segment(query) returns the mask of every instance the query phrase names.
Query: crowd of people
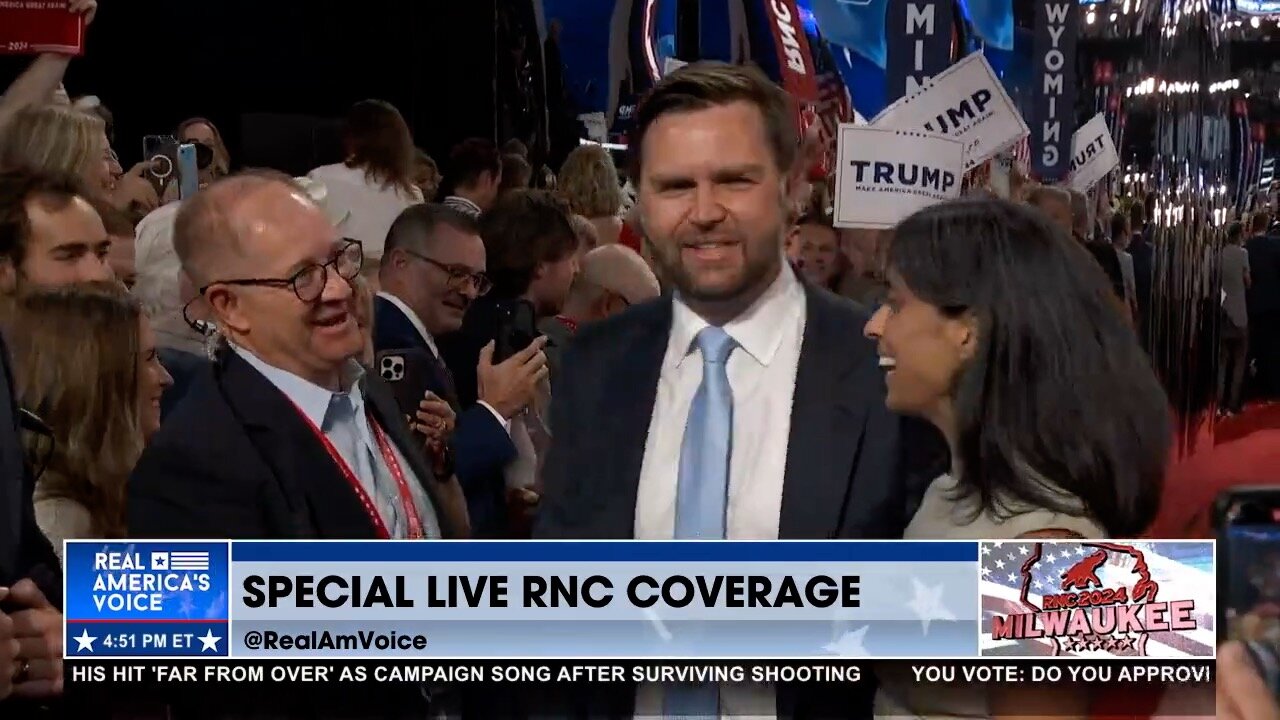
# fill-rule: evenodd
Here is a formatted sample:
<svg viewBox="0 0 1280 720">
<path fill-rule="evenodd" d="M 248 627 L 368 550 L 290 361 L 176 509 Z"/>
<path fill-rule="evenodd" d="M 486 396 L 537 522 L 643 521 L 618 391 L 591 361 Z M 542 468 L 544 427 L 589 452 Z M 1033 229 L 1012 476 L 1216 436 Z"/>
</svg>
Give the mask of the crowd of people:
<svg viewBox="0 0 1280 720">
<path fill-rule="evenodd" d="M 440 166 L 416 149 L 406 120 L 387 102 L 361 101 L 346 116 L 343 160 L 300 177 L 236 166 L 213 123 L 195 117 L 174 134 L 204 149 L 197 193 L 181 198 L 144 163 L 126 173 L 115 159 L 106 106 L 57 100 L 63 58 L 42 55 L 0 101 L 0 323 L 11 360 L 0 449 L 1 527 L 15 537 L 0 539 L 0 697 L 49 703 L 62 689 L 59 550 L 63 539 L 170 538 L 362 539 L 543 538 L 568 539 L 1089 538 L 1138 536 L 1151 525 L 1161 501 L 1173 434 L 1168 400 L 1140 340 L 1152 286 L 1151 213 L 1145 202 L 1101 219 L 1084 196 L 1045 186 L 1013 199 L 974 197 L 925 209 L 889 232 L 835 230 L 825 206 L 794 190 L 806 158 L 785 93 L 751 68 L 697 62 L 662 80 L 638 109 L 630 165 L 621 172 L 605 149 L 586 144 L 568 156 L 552 188 L 536 189 L 522 144 L 465 139 Z M 1221 249 L 1223 311 L 1238 332 L 1223 332 L 1223 408 L 1238 411 L 1246 378 L 1264 395 L 1276 392 L 1280 244 L 1260 212 Z M 1035 703 L 1087 715 L 1087 697 L 1050 688 L 978 688 L 964 696 L 928 694 L 889 674 L 875 698 L 840 696 L 838 715 L 967 715 Z M 819 700 L 782 686 L 737 696 L 711 688 L 648 688 L 622 702 L 640 714 L 703 716 L 731 706 L 806 708 Z M 357 700 L 390 713 L 419 713 L 427 696 L 380 693 Z M 342 700 L 325 694 L 269 699 L 294 710 Z M 470 698 L 483 717 L 509 714 L 509 697 Z M 92 18 L 92 0 L 71 2 Z"/>
</svg>

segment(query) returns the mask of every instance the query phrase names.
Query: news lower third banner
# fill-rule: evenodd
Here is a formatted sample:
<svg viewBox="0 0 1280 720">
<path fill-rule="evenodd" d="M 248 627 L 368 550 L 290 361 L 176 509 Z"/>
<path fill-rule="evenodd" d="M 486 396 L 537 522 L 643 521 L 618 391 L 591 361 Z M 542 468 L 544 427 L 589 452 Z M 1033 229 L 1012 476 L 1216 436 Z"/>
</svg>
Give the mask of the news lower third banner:
<svg viewBox="0 0 1280 720">
<path fill-rule="evenodd" d="M 1171 658 L 1212 657 L 1215 608 L 1212 542 L 923 542 L 911 541 L 727 542 L 88 542 L 72 541 L 66 546 L 66 658 L 416 659 L 899 659 L 1007 657 Z"/>
</svg>

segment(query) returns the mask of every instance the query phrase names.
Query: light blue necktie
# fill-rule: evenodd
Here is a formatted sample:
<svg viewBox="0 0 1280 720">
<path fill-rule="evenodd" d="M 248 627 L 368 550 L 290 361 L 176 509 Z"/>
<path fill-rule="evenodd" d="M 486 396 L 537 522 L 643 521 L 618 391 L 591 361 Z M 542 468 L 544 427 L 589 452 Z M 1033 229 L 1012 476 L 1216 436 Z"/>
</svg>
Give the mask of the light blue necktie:
<svg viewBox="0 0 1280 720">
<path fill-rule="evenodd" d="M 703 376 L 692 403 L 681 447 L 674 530 L 674 539 L 718 540 L 726 538 L 726 509 L 732 441 L 733 399 L 727 373 L 727 360 L 737 344 L 721 327 L 709 326 L 699 333 L 696 340 L 703 360 Z M 719 718 L 718 687 L 714 684 L 695 685 L 668 685 L 665 690 L 665 715 L 676 718 Z"/>
<path fill-rule="evenodd" d="M 384 511 L 380 502 L 377 485 L 368 449 L 362 441 L 356 424 L 358 420 L 350 396 L 346 394 L 333 394 L 324 418 L 322 429 L 340 455 L 344 458 L 381 515 Z M 384 518 L 389 532 L 395 537 L 397 517 Z"/>
</svg>

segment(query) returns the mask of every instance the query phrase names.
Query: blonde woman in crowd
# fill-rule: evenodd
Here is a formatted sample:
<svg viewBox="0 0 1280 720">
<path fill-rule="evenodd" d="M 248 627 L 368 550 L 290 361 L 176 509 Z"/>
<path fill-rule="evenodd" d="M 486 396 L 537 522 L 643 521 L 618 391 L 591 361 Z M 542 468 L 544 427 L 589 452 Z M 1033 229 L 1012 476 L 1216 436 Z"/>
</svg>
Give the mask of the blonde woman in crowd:
<svg viewBox="0 0 1280 720">
<path fill-rule="evenodd" d="M 63 539 L 127 537 L 125 508 L 126 482 L 146 442 L 160 427 L 160 397 L 173 380 L 158 360 L 154 334 L 137 301 L 118 282 L 95 282 L 35 292 L 18 300 L 19 306 L 4 331 L 13 351 L 16 383 L 20 406 L 38 416 L 52 431 L 52 439 L 30 434 L 24 439 L 29 462 L 38 474 L 35 498 L 37 521 L 61 556 Z"/>
<path fill-rule="evenodd" d="M 183 143 L 196 143 L 209 148 L 212 152 L 212 162 L 208 169 L 207 177 L 202 179 L 202 185 L 230 174 L 230 160 L 228 151 L 219 130 L 210 120 L 200 117 L 193 117 L 182 122 L 177 129 L 177 139 Z"/>
<path fill-rule="evenodd" d="M 0 169 L 26 169 L 53 174 L 60 174 L 79 178 L 85 192 L 100 196 L 119 209 L 148 212 L 159 206 L 159 198 L 154 188 L 142 176 L 144 164 L 137 165 L 127 174 L 121 175 L 119 164 L 108 142 L 105 122 L 99 117 L 61 104 L 27 108 L 17 112 L 0 136 Z"/>
<path fill-rule="evenodd" d="M 443 179 L 436 162 L 424 151 L 416 148 L 415 155 L 413 183 L 421 191 L 424 202 L 434 202 Z"/>
<path fill-rule="evenodd" d="M 596 227 L 600 245 L 618 243 L 624 223 L 622 219 L 623 195 L 617 169 L 608 151 L 597 144 L 580 145 L 571 152 L 563 164 L 557 179 L 557 194 L 569 204 L 573 213 L 584 216 Z"/>
</svg>

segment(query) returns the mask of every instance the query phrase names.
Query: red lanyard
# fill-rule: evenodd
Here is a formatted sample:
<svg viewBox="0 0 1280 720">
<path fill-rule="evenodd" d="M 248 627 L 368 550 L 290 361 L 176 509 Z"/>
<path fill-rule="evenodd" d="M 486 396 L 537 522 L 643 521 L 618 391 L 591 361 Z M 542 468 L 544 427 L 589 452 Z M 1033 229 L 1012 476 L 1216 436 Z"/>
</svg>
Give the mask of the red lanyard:
<svg viewBox="0 0 1280 720">
<path fill-rule="evenodd" d="M 563 315 L 557 315 L 556 320 L 566 327 L 571 334 L 576 334 L 578 327 L 578 323 L 573 319 Z"/>
<path fill-rule="evenodd" d="M 401 501 L 407 517 L 409 539 L 422 539 L 424 535 L 422 523 L 400 463 L 385 434 L 372 415 L 366 412 L 366 416 L 381 454 L 397 485 Z M 325 435 L 295 403 L 295 408 L 307 425 L 311 429 L 337 466 L 363 506 L 380 539 L 390 539 L 391 535 L 376 506 L 350 466 Z"/>
</svg>

